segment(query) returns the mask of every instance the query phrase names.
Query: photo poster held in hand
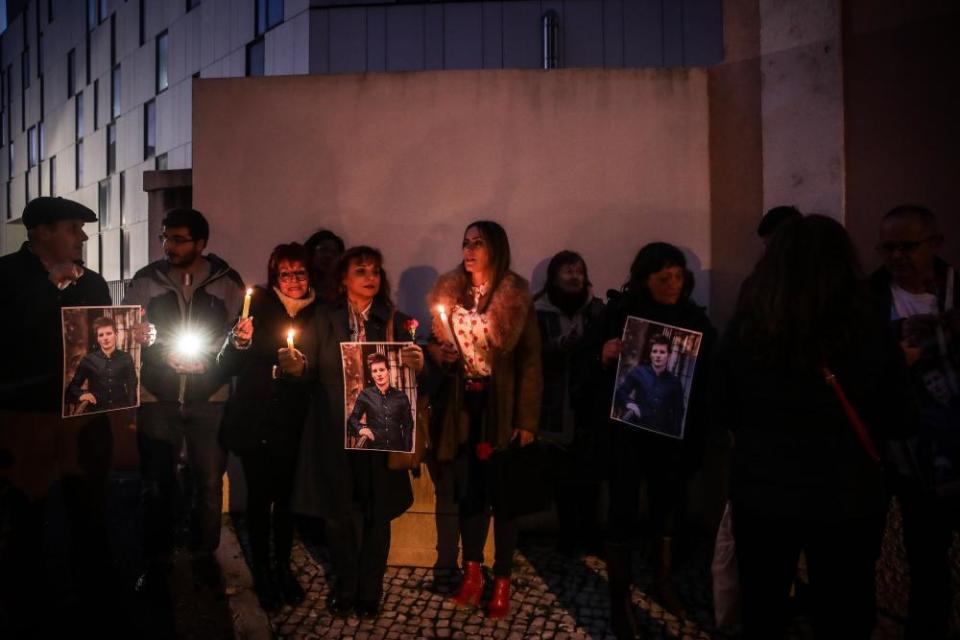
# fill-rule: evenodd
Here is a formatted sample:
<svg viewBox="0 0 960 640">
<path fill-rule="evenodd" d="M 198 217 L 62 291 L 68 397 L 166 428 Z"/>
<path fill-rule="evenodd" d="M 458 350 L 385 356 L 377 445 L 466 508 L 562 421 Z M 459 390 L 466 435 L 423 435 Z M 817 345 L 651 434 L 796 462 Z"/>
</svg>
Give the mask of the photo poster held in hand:
<svg viewBox="0 0 960 640">
<path fill-rule="evenodd" d="M 610 416 L 614 420 L 676 439 L 683 439 L 685 432 L 686 411 L 703 335 L 702 333 L 637 317 L 629 316 L 624 329 Z"/>
<path fill-rule="evenodd" d="M 401 362 L 401 349 L 410 343 L 386 342 L 341 342 L 342 367 L 344 380 L 345 449 L 352 450 L 383 451 L 411 453 L 415 450 L 417 392 L 415 372 Z"/>
<path fill-rule="evenodd" d="M 96 307 L 64 307 L 61 314 L 63 347 L 62 414 L 64 418 L 136 408 L 140 402 L 140 387 L 141 345 L 136 341 L 134 327 L 139 322 L 141 306 L 100 306 Z"/>
</svg>

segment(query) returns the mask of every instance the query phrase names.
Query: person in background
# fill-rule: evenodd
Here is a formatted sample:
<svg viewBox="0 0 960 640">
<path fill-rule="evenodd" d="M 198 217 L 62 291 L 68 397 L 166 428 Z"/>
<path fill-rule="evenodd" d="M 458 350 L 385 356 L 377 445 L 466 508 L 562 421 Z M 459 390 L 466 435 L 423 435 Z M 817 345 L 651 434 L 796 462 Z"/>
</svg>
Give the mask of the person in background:
<svg viewBox="0 0 960 640">
<path fill-rule="evenodd" d="M 605 421 L 592 420 L 591 409 L 592 382 L 589 376 L 591 353 L 586 337 L 593 329 L 603 309 L 603 302 L 593 295 L 585 261 L 578 253 L 566 250 L 555 254 L 548 263 L 545 286 L 534 298 L 542 349 L 543 392 L 539 435 L 560 445 L 553 450 L 552 463 L 557 483 L 555 497 L 562 552 L 573 553 L 578 547 L 591 551 L 598 548 L 600 535 L 597 508 L 601 480 L 604 476 L 602 456 L 597 455 L 603 446 Z"/>
<path fill-rule="evenodd" d="M 951 607 L 951 577 L 948 559 L 950 547 L 960 519 L 960 495 L 955 487 L 960 479 L 960 458 L 956 457 L 960 425 L 956 420 L 960 394 L 958 379 L 960 370 L 960 281 L 954 268 L 937 254 L 944 240 L 934 213 L 924 206 L 909 204 L 895 207 L 881 219 L 877 249 L 884 262 L 869 278 L 877 304 L 876 316 L 888 323 L 890 341 L 901 349 L 910 369 L 909 387 L 919 404 L 920 428 L 915 437 L 892 439 L 887 448 L 890 487 L 898 499 L 902 518 L 903 536 L 910 576 L 910 588 L 905 638 L 946 638 Z"/>
<path fill-rule="evenodd" d="M 611 622 L 618 639 L 638 635 L 630 594 L 632 557 L 631 544 L 637 513 L 641 484 L 646 483 L 652 534 L 656 544 L 656 594 L 667 609 L 682 617 L 684 610 L 673 581 L 674 534 L 690 477 L 701 465 L 706 434 L 706 396 L 712 351 L 716 334 L 704 310 L 691 299 L 694 282 L 683 252 L 671 244 L 656 241 L 641 248 L 630 267 L 630 276 L 620 292 L 611 292 L 594 344 L 599 356 L 601 387 L 596 399 L 607 417 L 616 382 L 616 371 L 621 349 L 621 340 L 628 315 L 703 333 L 696 369 L 689 394 L 683 439 L 675 439 L 617 422 L 611 422 L 609 534 L 606 553 L 611 599 Z"/>
<path fill-rule="evenodd" d="M 487 612 L 491 618 L 502 618 L 509 613 L 513 556 L 518 536 L 516 520 L 498 512 L 505 510 L 489 487 L 502 485 L 502 469 L 491 464 L 493 452 L 513 446 L 526 446 L 533 442 L 539 425 L 542 388 L 540 336 L 528 282 L 510 270 L 511 255 L 508 237 L 502 226 L 492 221 L 476 221 L 467 226 L 462 239 L 462 262 L 458 267 L 439 278 L 427 298 L 432 309 L 445 308 L 446 324 L 437 313 L 428 350 L 433 361 L 442 369 L 445 379 L 435 394 L 433 418 L 440 424 L 436 453 L 439 462 L 453 462 L 456 473 L 464 576 L 453 602 L 462 607 L 478 607 L 484 589 L 483 548 L 492 519 L 495 549 L 494 584 Z M 525 486 L 510 487 L 509 493 L 524 493 Z"/>
<path fill-rule="evenodd" d="M 757 234 L 761 239 L 765 246 L 769 243 L 777 229 L 785 222 L 802 217 L 801 213 L 796 207 L 788 205 L 781 205 L 769 209 L 762 218 L 757 229 Z"/>
<path fill-rule="evenodd" d="M 282 602 L 295 605 L 303 601 L 304 592 L 290 568 L 294 523 L 290 505 L 298 450 L 309 401 L 308 389 L 276 373 L 278 350 L 286 346 L 289 330 L 297 341 L 312 321 L 316 310 L 316 297 L 309 281 L 310 256 L 301 244 L 291 243 L 275 246 L 267 262 L 267 285 L 254 287 L 249 318 L 239 318 L 217 357 L 225 375 L 236 376 L 235 390 L 226 404 L 219 437 L 222 446 L 241 457 L 247 488 L 246 520 L 250 536 L 254 588 L 263 609 L 271 612 Z M 269 562 L 271 536 L 273 540 L 273 563 Z"/>
<path fill-rule="evenodd" d="M 304 245 L 310 257 L 310 274 L 312 287 L 317 294 L 319 303 L 332 303 L 338 300 L 340 292 L 340 283 L 336 281 L 335 273 L 337 261 L 345 250 L 344 241 L 332 231 L 325 229 L 320 229 L 309 237 Z"/>
<path fill-rule="evenodd" d="M 209 238 L 209 225 L 201 212 L 180 207 L 166 212 L 159 237 L 165 256 L 138 271 L 126 289 L 124 304 L 142 306 L 147 320 L 156 330 L 156 343 L 141 350 L 141 403 L 137 415 L 137 433 L 144 493 L 144 552 L 148 566 L 138 585 L 138 591 L 163 595 L 175 541 L 174 528 L 178 487 L 177 472 L 182 446 L 186 443 L 193 497 L 190 547 L 197 581 L 201 584 L 218 589 L 222 581 L 214 553 L 220 542 L 222 498 L 222 479 L 227 457 L 217 438 L 228 390 L 227 377 L 216 362 L 216 355 L 235 318 L 239 316 L 244 296 L 243 280 L 223 259 L 205 252 Z"/>
<path fill-rule="evenodd" d="M 872 304 L 852 243 L 842 225 L 830 218 L 814 214 L 785 223 L 743 285 L 735 312 L 719 350 L 712 391 L 714 420 L 734 434 L 730 497 L 742 600 L 744 638 L 780 638 L 786 633 L 790 589 L 801 550 L 806 554 L 813 627 L 816 637 L 869 638 L 875 622 L 875 564 L 879 553 L 887 506 L 876 443 L 884 432 L 908 421 L 908 403 L 898 383 L 903 370 L 897 353 L 884 338 L 884 325 L 873 315 Z"/>
</svg>

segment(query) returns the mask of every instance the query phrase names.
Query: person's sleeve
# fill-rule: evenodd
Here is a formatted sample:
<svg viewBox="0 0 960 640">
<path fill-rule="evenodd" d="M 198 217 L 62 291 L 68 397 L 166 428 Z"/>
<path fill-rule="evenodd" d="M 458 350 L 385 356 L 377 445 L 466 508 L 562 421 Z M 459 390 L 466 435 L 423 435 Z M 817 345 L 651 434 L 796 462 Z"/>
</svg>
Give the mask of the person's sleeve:
<svg viewBox="0 0 960 640">
<path fill-rule="evenodd" d="M 128 406 L 132 406 L 136 405 L 137 397 L 138 383 L 135 364 L 132 357 L 128 353 L 128 360 L 126 376 L 126 384 L 128 396 Z"/>
<path fill-rule="evenodd" d="M 635 374 L 637 368 L 633 368 L 628 373 L 622 382 L 616 386 L 615 395 L 616 404 L 620 406 L 624 406 L 631 401 L 631 395 L 638 386 L 638 380 Z"/>
<path fill-rule="evenodd" d="M 539 426 L 543 385 L 541 346 L 540 335 L 535 311 L 531 302 L 526 317 L 525 325 L 518 342 L 515 352 L 516 380 L 515 417 L 513 427 L 535 433 Z"/>
<path fill-rule="evenodd" d="M 413 444 L 413 436 L 414 426 L 411 403 L 407 396 L 404 392 L 402 395 L 402 434 L 404 443 L 405 451 L 411 451 Z"/>
<path fill-rule="evenodd" d="M 123 305 L 132 306 L 141 306 L 145 311 L 149 301 L 148 283 L 142 278 L 134 277 L 126 287 L 122 303 Z"/>
<path fill-rule="evenodd" d="M 347 422 L 349 435 L 358 437 L 361 426 L 361 418 L 364 413 L 366 413 L 366 405 L 365 392 L 363 390 L 358 396 Z"/>
<path fill-rule="evenodd" d="M 75 403 L 79 400 L 79 396 L 83 394 L 82 384 L 89 378 L 90 373 L 86 365 L 85 357 L 78 365 L 74 375 L 67 389 L 66 400 L 70 403 Z"/>
</svg>

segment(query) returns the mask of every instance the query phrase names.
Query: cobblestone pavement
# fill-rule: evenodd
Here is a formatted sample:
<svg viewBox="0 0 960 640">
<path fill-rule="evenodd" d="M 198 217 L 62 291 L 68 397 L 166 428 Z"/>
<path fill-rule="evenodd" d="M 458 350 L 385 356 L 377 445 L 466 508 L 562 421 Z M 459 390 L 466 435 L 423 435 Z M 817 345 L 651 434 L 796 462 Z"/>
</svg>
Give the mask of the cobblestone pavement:
<svg viewBox="0 0 960 640">
<path fill-rule="evenodd" d="M 448 599 L 458 585 L 459 575 L 455 570 L 400 567 L 389 567 L 385 580 L 383 609 L 379 619 L 372 622 L 333 618 L 326 610 L 328 560 L 324 549 L 297 542 L 294 551 L 294 563 L 308 595 L 301 607 L 285 607 L 271 615 L 271 625 L 280 638 L 340 638 L 375 639 L 450 638 L 516 640 L 529 638 L 562 639 L 612 638 L 608 625 L 608 604 L 605 563 L 596 555 L 569 556 L 559 553 L 549 539 L 523 538 L 515 561 L 511 615 L 502 621 L 488 620 L 481 611 L 466 611 L 455 608 Z M 633 599 L 647 638 L 717 639 L 737 638 L 737 629 L 717 629 L 713 624 L 711 584 L 709 573 L 710 542 L 705 536 L 677 566 L 678 588 L 689 613 L 683 621 L 663 609 L 649 593 L 653 582 L 653 564 L 647 561 L 642 550 L 635 554 Z M 884 556 L 878 566 L 878 602 L 880 609 L 874 640 L 901 637 L 908 579 L 904 575 L 898 511 L 892 509 L 884 542 Z M 813 637 L 808 622 L 800 615 L 793 623 L 788 637 L 797 639 Z M 958 544 L 954 545 L 953 563 L 957 586 Z M 239 536 L 245 547 L 246 543 L 241 523 Z"/>
</svg>

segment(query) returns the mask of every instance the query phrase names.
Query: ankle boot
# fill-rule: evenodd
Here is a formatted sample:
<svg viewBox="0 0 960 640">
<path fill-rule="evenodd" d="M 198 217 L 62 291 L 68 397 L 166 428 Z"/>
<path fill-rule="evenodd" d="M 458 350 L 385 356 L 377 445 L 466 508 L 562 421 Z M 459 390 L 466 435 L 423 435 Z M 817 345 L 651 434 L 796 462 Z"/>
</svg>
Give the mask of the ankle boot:
<svg viewBox="0 0 960 640">
<path fill-rule="evenodd" d="M 255 562 L 251 571 L 253 579 L 254 590 L 261 607 L 264 611 L 269 612 L 273 611 L 280 606 L 280 598 L 277 587 L 269 570 L 269 566 L 267 562 Z"/>
<path fill-rule="evenodd" d="M 687 614 L 676 589 L 672 574 L 672 537 L 664 536 L 658 540 L 658 562 L 655 583 L 660 602 L 665 609 L 680 618 L 684 618 Z"/>
<path fill-rule="evenodd" d="M 474 607 L 478 606 L 483 590 L 484 584 L 484 577 L 481 563 L 469 561 L 464 563 L 464 572 L 462 581 L 457 594 L 453 597 L 453 601 L 459 606 L 464 607 Z"/>
<path fill-rule="evenodd" d="M 610 599 L 610 621 L 611 631 L 618 640 L 634 640 L 640 637 L 640 626 L 635 614 L 630 589 L 632 570 L 632 556 L 630 548 L 623 544 L 607 543 L 605 549 Z"/>
<path fill-rule="evenodd" d="M 505 617 L 509 613 L 510 605 L 511 579 L 508 577 L 496 577 L 494 583 L 490 603 L 489 601 L 487 616 L 492 619 L 497 619 Z"/>
<path fill-rule="evenodd" d="M 276 567 L 276 574 L 280 592 L 285 603 L 295 606 L 303 602 L 305 595 L 304 591 L 290 567 L 289 561 L 283 560 L 278 560 Z"/>
</svg>

